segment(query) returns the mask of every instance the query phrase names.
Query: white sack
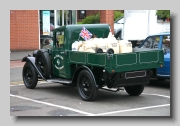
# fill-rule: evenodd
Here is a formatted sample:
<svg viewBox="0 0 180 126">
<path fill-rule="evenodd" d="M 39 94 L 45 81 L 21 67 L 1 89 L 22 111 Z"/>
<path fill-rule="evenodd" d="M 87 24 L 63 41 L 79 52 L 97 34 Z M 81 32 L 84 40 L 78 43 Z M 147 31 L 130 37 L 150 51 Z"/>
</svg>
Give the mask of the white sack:
<svg viewBox="0 0 180 126">
<path fill-rule="evenodd" d="M 108 49 L 110 48 L 114 50 L 114 54 L 118 54 L 119 52 L 119 44 L 115 37 L 110 37 L 112 38 L 107 38 L 106 41 Z"/>
<path fill-rule="evenodd" d="M 132 52 L 132 43 L 127 40 L 120 40 L 119 43 L 119 53 L 127 53 Z"/>
<path fill-rule="evenodd" d="M 82 41 L 77 42 L 79 41 L 74 41 L 76 42 L 72 43 L 72 51 L 78 51 L 79 50 L 79 46 L 80 48 L 82 44 Z"/>
<path fill-rule="evenodd" d="M 96 48 L 96 44 L 95 44 L 93 39 L 88 40 L 81 43 L 83 44 L 81 44 L 79 49 L 78 50 L 78 51 L 89 52 L 95 53 Z"/>
<path fill-rule="evenodd" d="M 108 47 L 107 49 L 106 39 L 100 38 L 96 39 L 94 40 L 96 41 L 94 41 L 96 45 L 97 48 L 100 48 L 104 51 L 102 52 L 107 52 Z"/>
</svg>

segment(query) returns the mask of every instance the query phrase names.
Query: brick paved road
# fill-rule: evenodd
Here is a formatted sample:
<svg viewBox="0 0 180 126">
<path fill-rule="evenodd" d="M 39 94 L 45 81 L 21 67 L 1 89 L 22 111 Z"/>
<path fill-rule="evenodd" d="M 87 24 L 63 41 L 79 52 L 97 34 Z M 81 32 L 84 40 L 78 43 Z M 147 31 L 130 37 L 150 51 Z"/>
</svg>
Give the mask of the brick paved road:
<svg viewBox="0 0 180 126">
<path fill-rule="evenodd" d="M 25 63 L 26 62 L 21 62 L 21 60 L 16 60 L 18 61 L 10 61 L 10 68 L 14 68 L 23 67 Z"/>
</svg>

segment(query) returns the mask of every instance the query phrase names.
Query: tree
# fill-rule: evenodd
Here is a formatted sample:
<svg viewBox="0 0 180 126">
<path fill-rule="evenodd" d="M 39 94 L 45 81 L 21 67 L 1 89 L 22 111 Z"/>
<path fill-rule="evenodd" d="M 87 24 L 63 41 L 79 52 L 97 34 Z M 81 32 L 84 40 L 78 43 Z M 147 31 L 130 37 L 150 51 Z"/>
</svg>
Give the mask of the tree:
<svg viewBox="0 0 180 126">
<path fill-rule="evenodd" d="M 98 14 L 88 16 L 84 19 L 82 20 L 81 24 L 95 24 L 100 23 L 100 13 L 96 13 Z M 124 14 L 121 12 L 116 10 L 115 12 L 114 10 L 114 20 L 116 20 L 118 18 L 122 17 Z M 79 24 L 80 24 L 80 23 L 79 22 Z"/>
<path fill-rule="evenodd" d="M 157 10 L 156 13 L 156 15 L 160 18 L 170 18 L 170 10 Z"/>
</svg>

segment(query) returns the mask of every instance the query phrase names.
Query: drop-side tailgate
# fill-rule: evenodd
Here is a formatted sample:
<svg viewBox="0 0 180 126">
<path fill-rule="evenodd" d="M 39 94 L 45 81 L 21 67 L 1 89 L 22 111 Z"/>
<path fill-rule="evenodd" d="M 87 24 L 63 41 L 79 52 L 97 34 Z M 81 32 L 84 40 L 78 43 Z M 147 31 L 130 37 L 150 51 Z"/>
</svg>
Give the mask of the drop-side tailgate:
<svg viewBox="0 0 180 126">
<path fill-rule="evenodd" d="M 114 61 L 115 65 L 114 67 L 116 72 L 132 71 L 137 70 L 144 70 L 154 68 L 159 68 L 161 64 L 162 66 L 164 63 L 164 55 L 163 50 L 150 50 L 146 51 L 136 52 L 129 53 L 115 54 L 114 57 Z"/>
</svg>

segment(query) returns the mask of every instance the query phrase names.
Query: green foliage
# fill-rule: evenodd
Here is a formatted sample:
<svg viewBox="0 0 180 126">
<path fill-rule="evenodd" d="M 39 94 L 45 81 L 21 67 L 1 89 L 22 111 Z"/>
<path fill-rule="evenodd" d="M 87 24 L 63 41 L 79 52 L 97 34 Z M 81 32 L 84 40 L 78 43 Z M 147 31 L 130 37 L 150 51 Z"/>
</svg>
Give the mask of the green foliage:
<svg viewBox="0 0 180 126">
<path fill-rule="evenodd" d="M 160 18 L 170 18 L 170 10 L 157 10 L 156 13 L 156 15 Z"/>
<path fill-rule="evenodd" d="M 123 14 L 125 13 L 123 13 L 119 11 L 114 11 L 114 20 L 115 20 L 125 15 Z"/>
<path fill-rule="evenodd" d="M 84 19 L 83 19 L 81 23 L 84 24 L 95 24 L 100 23 L 100 12 L 98 13 L 97 14 L 88 16 Z M 119 11 L 114 11 L 114 20 L 115 20 L 123 16 L 125 14 Z"/>
<path fill-rule="evenodd" d="M 82 20 L 82 24 L 95 24 L 100 23 L 100 14 L 98 12 L 97 14 L 88 16 L 84 19 Z"/>
<path fill-rule="evenodd" d="M 77 22 L 77 24 L 82 24 L 82 22 Z"/>
</svg>

